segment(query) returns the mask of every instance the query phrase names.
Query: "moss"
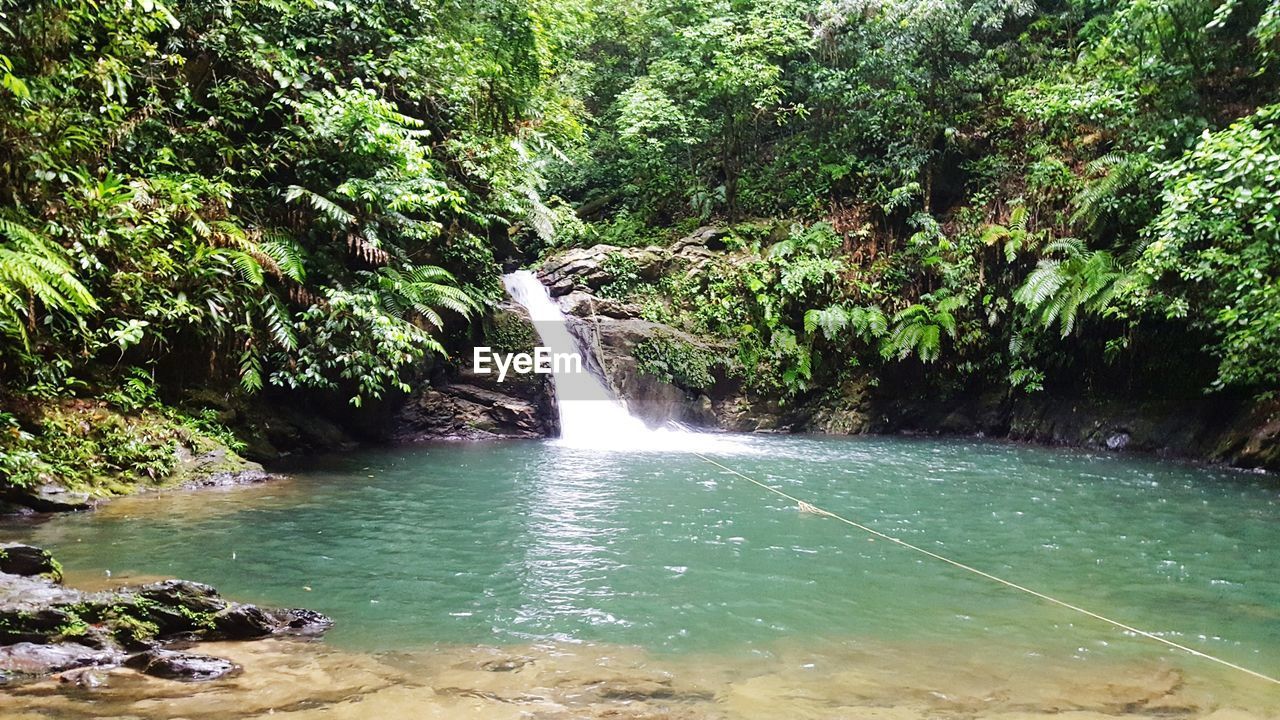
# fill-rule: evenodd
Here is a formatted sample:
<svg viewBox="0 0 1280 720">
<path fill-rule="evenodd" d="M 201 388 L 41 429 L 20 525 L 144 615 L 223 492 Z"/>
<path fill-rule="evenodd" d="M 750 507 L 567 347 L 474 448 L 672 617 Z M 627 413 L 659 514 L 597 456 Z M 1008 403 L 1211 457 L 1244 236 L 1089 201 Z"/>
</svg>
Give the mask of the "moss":
<svg viewBox="0 0 1280 720">
<path fill-rule="evenodd" d="M 197 611 L 182 605 L 178 605 L 175 609 L 197 629 L 208 630 L 214 630 L 216 626 L 214 613 Z"/>
<path fill-rule="evenodd" d="M 501 310 L 493 313 L 485 333 L 485 342 L 497 353 L 507 354 L 512 353 L 532 353 L 539 342 L 535 328 L 528 319 L 514 312 Z"/>
<path fill-rule="evenodd" d="M 216 433 L 206 427 L 214 421 L 209 417 L 192 417 L 170 407 L 155 404 L 142 409 L 123 411 L 105 400 L 67 399 L 43 402 L 27 409 L 23 432 L 9 435 L 0 445 L 0 452 L 18 460 L 20 467 L 12 469 L 9 485 L 27 486 L 52 483 L 97 497 L 109 497 L 129 494 L 141 488 L 173 483 L 186 457 L 211 455 L 217 467 L 195 469 L 201 472 L 232 472 L 260 468 L 245 461 L 221 439 L 229 434 L 223 429 Z M 194 470 L 187 467 L 188 473 L 175 481 L 187 481 Z"/>
<path fill-rule="evenodd" d="M 89 635 L 91 631 L 91 625 L 75 610 L 69 607 L 65 607 L 61 609 L 68 615 L 68 620 L 56 628 L 55 632 L 57 641 L 65 641 L 71 639 L 83 638 Z"/>
<path fill-rule="evenodd" d="M 62 564 L 57 560 L 50 556 L 49 558 L 50 570 L 39 575 L 53 582 L 58 583 L 62 582 L 64 574 Z"/>
<path fill-rule="evenodd" d="M 121 614 L 110 623 L 112 635 L 119 642 L 127 646 L 143 643 L 156 637 L 159 633 L 159 628 L 156 623 L 143 620 L 128 614 Z"/>
</svg>

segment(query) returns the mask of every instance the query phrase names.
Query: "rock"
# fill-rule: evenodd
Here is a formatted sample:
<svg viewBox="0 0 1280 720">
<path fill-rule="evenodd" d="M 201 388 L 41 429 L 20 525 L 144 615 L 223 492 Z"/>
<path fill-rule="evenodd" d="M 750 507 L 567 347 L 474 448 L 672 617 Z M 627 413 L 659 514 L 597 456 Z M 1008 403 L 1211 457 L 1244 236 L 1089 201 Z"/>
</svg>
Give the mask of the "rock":
<svg viewBox="0 0 1280 720">
<path fill-rule="evenodd" d="M 109 665 L 118 664 L 122 655 L 116 651 L 94 648 L 75 643 L 41 644 L 26 642 L 20 642 L 12 645 L 0 646 L 0 671 L 7 673 L 25 675 L 42 675 L 92 665 Z"/>
<path fill-rule="evenodd" d="M 315 635 L 323 632 L 333 626 L 333 620 L 327 616 L 312 610 L 301 608 L 292 608 L 272 611 L 276 622 L 276 632 L 304 635 Z"/>
<path fill-rule="evenodd" d="M 431 439 L 470 440 L 504 438 L 534 438 L 554 435 L 558 427 L 548 383 L 545 402 L 535 402 L 463 382 L 454 382 L 422 389 L 403 406 L 398 414 L 394 439 L 403 442 L 417 442 Z M 469 379 L 475 376 L 464 374 L 460 379 Z"/>
<path fill-rule="evenodd" d="M 272 634 L 278 628 L 278 620 L 261 609 L 253 605 L 236 603 L 229 606 L 212 617 L 213 630 L 210 635 L 215 638 L 236 640 L 262 637 Z"/>
<path fill-rule="evenodd" d="M 708 251 L 723 251 L 726 246 L 724 240 L 730 235 L 727 229 L 715 226 L 703 226 L 689 235 L 674 242 L 671 247 L 671 253 L 678 255 Z"/>
<path fill-rule="evenodd" d="M 542 374 L 510 374 L 499 383 L 496 373 L 476 374 L 471 367 L 472 349 L 468 348 L 456 354 L 464 368 L 438 374 L 429 385 L 418 390 L 395 413 L 391 439 L 400 442 L 417 442 L 429 440 L 472 440 L 552 437 L 558 434 L 558 414 L 551 375 Z M 538 332 L 525 309 L 514 303 L 506 303 L 496 308 L 483 324 L 484 336 L 475 345 L 488 347 L 495 353 L 531 352 L 538 344 Z"/>
<path fill-rule="evenodd" d="M 490 672 L 513 672 L 533 663 L 532 658 L 518 657 L 510 657 L 487 661 L 480 664 L 480 669 Z"/>
<path fill-rule="evenodd" d="M 641 678 L 627 679 L 605 680 L 593 684 L 593 688 L 600 697 L 609 700 L 643 701 L 657 699 L 667 699 L 675 697 L 676 693 L 669 680 L 650 680 Z"/>
<path fill-rule="evenodd" d="M 51 554 L 40 548 L 28 545 L 13 543 L 0 544 L 0 572 L 24 576 L 43 575 L 56 582 L 61 581 L 62 577 L 61 567 L 53 558 Z"/>
<path fill-rule="evenodd" d="M 124 664 L 145 674 L 166 679 L 192 682 L 218 679 L 240 671 L 239 666 L 227 660 L 215 657 L 156 648 L 131 657 Z"/>
<path fill-rule="evenodd" d="M 1129 433 L 1121 431 L 1109 436 L 1105 442 L 1107 449 L 1114 451 L 1124 450 L 1129 445 L 1130 439 Z"/>
<path fill-rule="evenodd" d="M 70 613 L 56 607 L 36 607 L 32 609 L 7 607 L 0 607 L 0 644 L 23 643 L 47 643 L 63 635 L 65 628 L 72 627 L 75 619 Z"/>
<path fill-rule="evenodd" d="M 224 609 L 228 603 L 220 597 L 216 589 L 206 584 L 177 579 L 171 579 L 124 590 L 156 603 L 166 606 L 185 609 L 194 613 L 216 613 Z"/>
<path fill-rule="evenodd" d="M 653 427 L 662 426 L 671 420 L 692 426 L 741 429 L 730 424 L 728 415 L 720 411 L 741 391 L 738 383 L 728 381 L 724 366 L 712 369 L 717 381 L 709 388 L 685 388 L 642 372 L 635 358 L 635 348 L 646 340 L 655 339 L 686 343 L 707 351 L 718 357 L 732 357 L 730 348 L 712 344 L 670 326 L 637 318 L 618 319 L 598 314 L 594 319 L 571 317 L 569 328 L 582 345 L 598 352 L 600 357 L 593 353 L 584 359 L 589 368 L 607 378 L 612 389 L 626 404 L 629 411 Z"/>
<path fill-rule="evenodd" d="M 260 464 L 244 459 L 228 448 L 211 442 L 200 443 L 194 450 L 179 443 L 175 450 L 177 463 L 165 482 L 184 488 L 220 487 L 264 482 L 272 478 Z"/>
<path fill-rule="evenodd" d="M 85 592 L 63 586 L 48 577 L 58 563 L 39 547 L 10 545 L 9 566 L 32 574 L 0 573 L 0 682 L 8 682 L 11 678 L 52 673 L 88 665 L 116 665 L 125 657 L 121 647 L 145 651 L 129 661 L 148 674 L 186 680 L 216 679 L 239 669 L 222 659 L 165 650 L 158 645 L 176 640 L 249 639 L 278 634 L 319 634 L 333 624 L 325 615 L 304 609 L 271 609 L 225 600 L 210 585 L 177 579 L 101 592 Z M 87 677 L 63 679 L 89 687 L 96 681 Z"/>
<path fill-rule="evenodd" d="M 576 288 L 585 289 L 597 289 L 613 279 L 612 274 L 603 267 L 606 260 L 611 254 L 622 252 L 622 249 L 611 245 L 600 244 L 587 248 L 573 248 L 547 261 L 539 272 L 539 276 L 553 298 L 567 294 Z"/>
<path fill-rule="evenodd" d="M 607 318 L 618 319 L 639 318 L 642 311 L 641 306 L 631 303 L 627 303 L 611 298 L 599 298 L 583 291 L 574 291 L 560 298 L 559 303 L 564 313 L 586 319 L 601 316 Z"/>
<path fill-rule="evenodd" d="M 100 670 L 90 667 L 75 669 L 61 673 L 58 678 L 60 682 L 73 685 L 83 689 L 93 690 L 107 685 L 107 675 Z"/>
<path fill-rule="evenodd" d="M 73 491 L 55 484 L 47 484 L 34 488 L 5 487 L 4 496 L 8 502 L 40 512 L 67 512 L 91 509 L 96 503 L 87 492 Z"/>
<path fill-rule="evenodd" d="M 548 259 L 539 271 L 539 277 L 547 288 L 552 297 L 560 297 L 576 291 L 595 292 L 616 278 L 607 265 L 612 257 L 628 261 L 639 279 L 648 282 L 657 282 L 674 270 L 700 268 L 715 256 L 714 248 L 724 249 L 723 239 L 728 232 L 715 228 L 703 228 L 692 235 L 677 241 L 670 247 L 621 248 L 616 246 L 601 244 L 586 248 L 574 248 Z"/>
<path fill-rule="evenodd" d="M 89 594 L 70 588 L 65 587 L 45 576 L 22 576 L 10 574 L 0 574 L 0 612 L 7 610 L 29 610 L 43 606 L 69 605 L 83 602 Z"/>
<path fill-rule="evenodd" d="M 206 635 L 206 639 L 238 640 L 259 638 L 274 634 L 316 635 L 323 632 L 333 625 L 332 620 L 323 614 L 307 609 L 265 609 L 249 604 L 232 603 L 224 610 L 212 616 L 210 621 L 213 627 Z"/>
</svg>

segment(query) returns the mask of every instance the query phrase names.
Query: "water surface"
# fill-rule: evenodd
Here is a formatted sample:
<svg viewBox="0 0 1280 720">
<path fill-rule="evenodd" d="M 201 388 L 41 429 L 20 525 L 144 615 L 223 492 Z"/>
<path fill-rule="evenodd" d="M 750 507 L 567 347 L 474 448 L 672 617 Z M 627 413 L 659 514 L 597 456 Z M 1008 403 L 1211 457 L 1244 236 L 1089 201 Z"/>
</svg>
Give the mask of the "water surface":
<svg viewBox="0 0 1280 720">
<path fill-rule="evenodd" d="M 237 600 L 317 608 L 338 622 L 325 646 L 350 653 L 456 653 L 465 648 L 632 648 L 656 662 L 734 665 L 790 657 L 798 647 L 825 653 L 827 669 L 855 662 L 925 666 L 940 657 L 958 674 L 1007 665 L 1054 676 L 1122 667 L 1171 668 L 1218 688 L 1213 707 L 1267 695 L 1263 686 L 1016 592 L 798 508 L 687 453 L 597 453 L 546 442 L 524 441 L 379 450 L 335 458 L 282 483 L 225 492 L 179 493 L 118 501 L 95 513 L 65 517 L 4 534 L 46 546 L 62 560 L 72 578 L 178 576 L 209 582 Z M 1280 673 L 1280 562 L 1275 555 L 1280 499 L 1273 479 L 1176 463 L 972 441 L 756 436 L 722 440 L 716 459 L 761 481 L 909 542 L 1270 675 Z"/>
</svg>

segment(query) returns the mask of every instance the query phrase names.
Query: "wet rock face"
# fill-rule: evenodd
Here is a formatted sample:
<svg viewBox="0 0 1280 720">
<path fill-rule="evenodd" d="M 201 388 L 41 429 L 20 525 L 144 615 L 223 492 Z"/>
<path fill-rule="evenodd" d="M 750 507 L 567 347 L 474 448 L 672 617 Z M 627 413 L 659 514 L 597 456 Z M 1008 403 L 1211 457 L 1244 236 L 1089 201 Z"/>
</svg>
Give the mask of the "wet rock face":
<svg viewBox="0 0 1280 720">
<path fill-rule="evenodd" d="M 402 408 L 398 416 L 395 439 L 402 442 L 415 442 L 434 439 L 457 440 L 474 440 L 508 438 L 533 438 L 553 436 L 558 431 L 550 381 L 532 397 L 523 397 L 519 388 L 498 390 L 483 387 L 492 380 L 466 372 L 460 374 L 452 381 L 422 389 Z"/>
<path fill-rule="evenodd" d="M 44 551 L 30 546 L 8 546 L 8 569 L 22 570 L 24 574 L 0 572 L 0 672 L 7 676 L 35 676 L 88 665 L 118 665 L 132 652 L 142 654 L 129 661 L 149 674 L 188 680 L 211 679 L 235 671 L 231 664 L 218 659 L 165 651 L 160 646 L 176 641 L 245 640 L 277 635 L 312 635 L 321 633 L 333 624 L 325 615 L 304 609 L 272 609 L 226 600 L 212 586 L 184 580 L 171 580 L 101 592 L 86 592 L 61 586 L 56 561 Z"/>
<path fill-rule="evenodd" d="M 865 428 L 860 412 L 840 406 L 784 406 L 775 399 L 755 397 L 747 392 L 741 377 L 732 375 L 725 364 L 710 369 L 714 379 L 708 387 L 685 387 L 677 379 L 660 378 L 644 372 L 636 359 L 638 346 L 647 343 L 677 343 L 714 357 L 732 358 L 737 350 L 729 344 L 691 335 L 678 328 L 644 319 L 640 305 L 600 296 L 600 290 L 614 280 L 613 267 L 625 266 L 643 282 L 657 282 L 666 277 L 703 272 L 725 247 L 726 230 L 705 226 L 665 247 L 623 248 L 607 245 L 573 249 L 547 260 L 538 275 L 568 317 L 570 329 L 589 352 L 584 361 L 606 379 L 612 390 L 626 402 L 628 410 L 654 428 L 672 421 L 694 427 L 750 432 L 808 429 L 816 424 L 856 431 Z"/>
<path fill-rule="evenodd" d="M 595 292 L 615 278 L 607 263 L 611 257 L 623 260 L 634 267 L 640 280 L 655 282 L 670 274 L 696 272 L 715 257 L 715 253 L 725 247 L 724 239 L 728 234 L 724 229 L 708 226 L 700 229 L 666 247 L 622 248 L 606 244 L 571 249 L 548 260 L 539 271 L 539 277 L 548 288 L 552 297 L 560 297 L 575 291 Z"/>
</svg>

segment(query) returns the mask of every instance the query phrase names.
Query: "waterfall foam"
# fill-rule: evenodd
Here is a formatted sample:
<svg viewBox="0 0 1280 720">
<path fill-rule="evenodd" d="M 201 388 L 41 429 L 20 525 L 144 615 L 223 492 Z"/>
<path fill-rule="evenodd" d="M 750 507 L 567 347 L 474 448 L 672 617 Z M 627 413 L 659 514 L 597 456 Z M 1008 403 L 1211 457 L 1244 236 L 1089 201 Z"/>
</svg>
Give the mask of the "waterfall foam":
<svg viewBox="0 0 1280 720">
<path fill-rule="evenodd" d="M 740 452 L 747 445 L 725 438 L 673 428 L 651 429 L 640 419 L 631 415 L 605 384 L 604 380 L 588 370 L 591 351 L 582 346 L 569 330 L 566 318 L 547 290 L 531 271 L 517 271 L 503 276 L 504 285 L 511 297 L 528 311 L 543 345 L 553 353 L 577 352 L 585 359 L 581 372 L 558 367 L 553 370 L 561 430 L 560 444 L 584 449 L 626 451 L 723 451 Z"/>
</svg>

